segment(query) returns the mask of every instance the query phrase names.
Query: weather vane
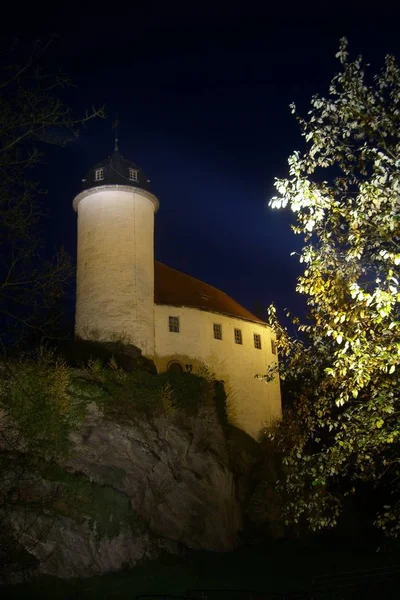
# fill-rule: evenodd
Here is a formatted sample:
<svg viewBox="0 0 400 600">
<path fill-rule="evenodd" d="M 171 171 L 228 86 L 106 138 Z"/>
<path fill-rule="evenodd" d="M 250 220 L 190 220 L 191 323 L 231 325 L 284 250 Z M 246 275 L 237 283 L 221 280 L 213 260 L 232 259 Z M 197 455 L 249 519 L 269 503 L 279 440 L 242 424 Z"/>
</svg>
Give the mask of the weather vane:
<svg viewBox="0 0 400 600">
<path fill-rule="evenodd" d="M 119 151 L 118 144 L 118 134 L 119 122 L 118 113 L 116 113 L 115 121 L 113 123 L 113 129 L 115 129 L 115 145 L 114 150 L 115 152 Z"/>
</svg>

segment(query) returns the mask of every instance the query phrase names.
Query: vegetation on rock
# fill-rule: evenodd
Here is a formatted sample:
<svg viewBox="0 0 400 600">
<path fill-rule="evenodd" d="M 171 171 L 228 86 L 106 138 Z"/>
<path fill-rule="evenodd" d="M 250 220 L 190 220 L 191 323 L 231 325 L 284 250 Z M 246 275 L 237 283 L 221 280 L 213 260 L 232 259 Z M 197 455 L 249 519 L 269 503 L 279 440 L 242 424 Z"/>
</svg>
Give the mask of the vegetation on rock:
<svg viewBox="0 0 400 600">
<path fill-rule="evenodd" d="M 4 361 L 1 371 L 0 402 L 0 548 L 5 551 L 0 552 L 0 570 L 8 571 L 23 568 L 26 554 L 34 542 L 29 539 L 28 532 L 40 515 L 50 510 L 59 497 L 59 490 L 43 488 L 41 473 L 44 463 L 65 459 L 70 449 L 69 433 L 83 420 L 85 412 L 85 402 L 71 396 L 69 389 L 69 368 L 51 352 L 43 347 L 30 355 L 21 356 L 17 359 Z M 45 536 L 47 532 L 44 528 L 41 535 Z"/>
<path fill-rule="evenodd" d="M 80 524 L 87 524 L 95 533 L 97 538 L 100 539 L 105 536 L 110 538 L 116 536 L 125 528 L 129 528 L 135 531 L 141 531 L 144 525 L 143 521 L 136 515 L 127 496 L 119 492 L 112 486 L 97 483 L 84 474 L 70 472 L 55 463 L 46 463 L 42 468 L 41 472 L 43 479 L 47 482 L 52 482 L 57 493 L 51 509 L 53 515 L 59 515 L 68 517 Z"/>
<path fill-rule="evenodd" d="M 222 459 L 207 436 L 212 435 L 213 427 L 207 425 L 210 411 L 216 421 L 224 415 L 223 400 L 218 384 L 210 377 L 202 377 L 189 374 L 178 375 L 170 372 L 159 375 L 149 370 L 124 370 L 112 356 L 107 365 L 91 356 L 77 368 L 68 366 L 56 353 L 41 347 L 36 352 L 8 360 L 2 372 L 2 384 L 0 392 L 0 515 L 1 533 L 0 546 L 8 550 L 0 555 L 2 572 L 24 568 L 30 559 L 30 551 L 37 542 L 37 524 L 43 522 L 43 531 L 39 532 L 40 541 L 44 542 L 49 532 L 49 520 L 66 517 L 83 526 L 88 526 L 99 539 L 117 536 L 122 530 L 143 531 L 144 522 L 132 508 L 130 498 L 123 492 L 126 473 L 116 467 L 98 467 L 107 476 L 96 479 L 66 466 L 75 456 L 71 435 L 78 433 L 90 406 L 95 406 L 100 417 L 110 422 L 111 429 L 116 426 L 133 427 L 147 439 L 148 432 L 164 423 L 185 432 L 182 441 L 200 419 L 205 433 L 197 439 L 198 452 L 216 453 L 218 461 Z M 220 395 L 218 411 L 215 398 Z M 173 469 L 179 470 L 178 462 Z"/>
<path fill-rule="evenodd" d="M 119 366 L 116 359 L 112 358 L 106 366 L 98 359 L 89 359 L 85 368 L 77 369 L 71 369 L 70 393 L 77 398 L 95 401 L 104 411 L 105 415 L 117 421 L 134 423 L 139 421 L 153 419 L 159 416 L 173 417 L 179 421 L 180 416 L 197 416 L 201 405 L 207 402 L 207 397 L 213 399 L 214 395 L 215 382 L 211 379 L 191 374 L 177 374 L 170 372 L 155 374 L 146 370 L 137 370 L 127 371 Z M 184 419 L 179 422 L 184 425 Z"/>
</svg>

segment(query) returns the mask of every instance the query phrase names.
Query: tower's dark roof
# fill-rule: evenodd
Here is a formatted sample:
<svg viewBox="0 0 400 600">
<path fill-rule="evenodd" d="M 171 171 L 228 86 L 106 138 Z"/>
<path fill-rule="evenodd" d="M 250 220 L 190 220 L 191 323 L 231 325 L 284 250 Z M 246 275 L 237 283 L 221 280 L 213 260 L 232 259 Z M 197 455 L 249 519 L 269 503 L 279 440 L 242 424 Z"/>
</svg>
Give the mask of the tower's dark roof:
<svg viewBox="0 0 400 600">
<path fill-rule="evenodd" d="M 126 159 L 116 150 L 112 155 L 93 166 L 88 172 L 83 182 L 83 190 L 95 187 L 106 185 L 122 185 L 140 188 L 150 191 L 148 178 L 140 167 L 131 161 Z M 103 168 L 104 178 L 96 181 L 95 175 L 96 170 Z M 134 169 L 137 173 L 137 181 L 132 181 L 129 177 L 130 172 L 129 169 Z"/>
<path fill-rule="evenodd" d="M 154 300 L 156 304 L 176 306 L 184 306 L 214 312 L 231 316 L 262 324 L 266 324 L 226 294 L 218 289 L 199 280 L 167 266 L 155 260 Z"/>
</svg>

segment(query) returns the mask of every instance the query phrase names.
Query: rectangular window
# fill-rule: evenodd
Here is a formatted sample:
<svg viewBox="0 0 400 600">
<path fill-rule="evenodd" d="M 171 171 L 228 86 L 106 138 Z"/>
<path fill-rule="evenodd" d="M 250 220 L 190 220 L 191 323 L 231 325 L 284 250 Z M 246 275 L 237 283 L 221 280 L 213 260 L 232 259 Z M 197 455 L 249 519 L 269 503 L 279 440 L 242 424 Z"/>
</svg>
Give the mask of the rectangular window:
<svg viewBox="0 0 400 600">
<path fill-rule="evenodd" d="M 254 339 L 254 347 L 257 349 L 261 349 L 261 336 L 258 334 L 254 333 L 253 335 Z"/>
<path fill-rule="evenodd" d="M 102 168 L 95 170 L 95 181 L 99 181 L 104 179 L 104 169 Z"/>
<path fill-rule="evenodd" d="M 242 344 L 242 333 L 240 329 L 236 329 L 235 327 L 234 332 L 234 339 L 236 344 Z"/>
<path fill-rule="evenodd" d="M 214 338 L 220 340 L 222 340 L 222 325 L 220 324 L 215 324 L 214 322 L 213 326 Z"/>
<path fill-rule="evenodd" d="M 169 316 L 169 331 L 172 332 L 179 332 L 180 330 L 179 316 Z"/>
<path fill-rule="evenodd" d="M 138 181 L 138 171 L 132 168 L 130 168 L 129 171 L 129 180 L 134 181 Z"/>
<path fill-rule="evenodd" d="M 271 348 L 272 354 L 276 355 L 277 353 L 277 347 L 276 342 L 275 340 L 271 340 Z"/>
</svg>

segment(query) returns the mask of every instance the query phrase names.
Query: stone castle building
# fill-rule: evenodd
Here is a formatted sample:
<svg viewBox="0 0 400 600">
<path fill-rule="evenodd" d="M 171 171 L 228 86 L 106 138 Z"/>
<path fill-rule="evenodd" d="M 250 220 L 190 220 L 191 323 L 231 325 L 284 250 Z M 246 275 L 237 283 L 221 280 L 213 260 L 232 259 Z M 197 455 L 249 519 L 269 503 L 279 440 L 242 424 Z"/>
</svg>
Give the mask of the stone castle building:
<svg viewBox="0 0 400 600">
<path fill-rule="evenodd" d="M 237 426 L 256 437 L 264 423 L 281 415 L 280 385 L 277 379 L 267 384 L 253 377 L 258 373 L 265 373 L 268 365 L 277 360 L 274 334 L 270 327 L 220 290 L 201 281 L 154 260 L 154 216 L 159 206 L 158 199 L 151 193 L 148 180 L 142 169 L 122 156 L 116 148 L 113 154 L 90 169 L 83 181 L 83 190 L 74 199 L 73 206 L 78 215 L 77 290 L 75 334 L 81 338 L 108 341 L 120 340 L 140 348 L 144 356 L 151 358 L 160 372 L 170 369 L 196 372 L 205 364 L 216 377 L 224 381 L 232 418 Z"/>
</svg>

